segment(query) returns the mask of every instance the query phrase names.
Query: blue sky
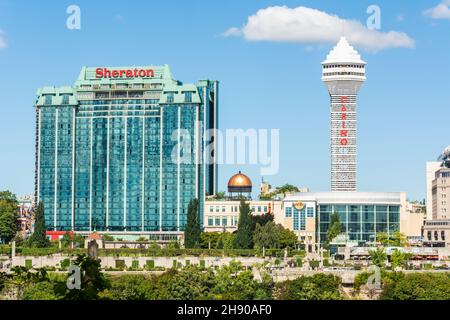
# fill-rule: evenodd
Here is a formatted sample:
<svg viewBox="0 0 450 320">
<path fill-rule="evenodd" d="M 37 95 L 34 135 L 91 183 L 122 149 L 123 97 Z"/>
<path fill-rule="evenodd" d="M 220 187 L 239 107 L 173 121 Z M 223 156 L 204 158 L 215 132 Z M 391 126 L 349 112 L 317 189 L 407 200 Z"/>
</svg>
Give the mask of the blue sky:
<svg viewBox="0 0 450 320">
<path fill-rule="evenodd" d="M 381 8 L 381 29 L 370 44 L 356 41 L 356 47 L 367 64 L 367 80 L 359 95 L 358 107 L 359 189 L 363 191 L 405 191 L 411 199 L 423 199 L 425 194 L 425 162 L 436 158 L 450 142 L 449 123 L 450 79 L 450 12 L 446 0 L 438 7 L 441 0 L 427 1 L 272 1 L 133 1 L 122 2 L 104 1 L 36 1 L 0 0 L 0 189 L 8 189 L 20 195 L 32 193 L 34 188 L 35 116 L 33 105 L 37 88 L 46 85 L 72 85 L 82 66 L 113 66 L 169 64 L 175 77 L 189 84 L 206 77 L 220 81 L 220 128 L 280 128 L 280 169 L 278 175 L 266 177 L 273 185 L 291 183 L 319 191 L 329 190 L 329 100 L 327 92 L 321 81 L 321 63 L 333 45 L 322 30 L 299 30 L 298 38 L 287 42 L 274 40 L 259 41 L 251 38 L 254 33 L 245 28 L 248 17 L 253 16 L 261 9 L 286 5 L 285 11 L 302 6 L 341 18 L 359 21 L 364 27 L 368 16 L 365 9 L 374 3 Z M 261 179 L 258 166 L 236 166 L 222 165 L 220 169 L 219 189 L 225 189 L 228 177 L 240 169 L 249 174 L 256 186 Z M 76 3 L 81 9 L 81 30 L 66 29 L 66 7 Z M 401 38 L 385 42 L 387 31 L 395 31 L 408 39 L 409 44 L 397 46 Z M 222 35 L 232 27 L 236 28 L 233 36 Z M 351 34 L 351 24 L 345 32 Z M 271 29 L 276 33 L 278 25 Z M 430 8 L 436 9 L 424 14 Z"/>
</svg>

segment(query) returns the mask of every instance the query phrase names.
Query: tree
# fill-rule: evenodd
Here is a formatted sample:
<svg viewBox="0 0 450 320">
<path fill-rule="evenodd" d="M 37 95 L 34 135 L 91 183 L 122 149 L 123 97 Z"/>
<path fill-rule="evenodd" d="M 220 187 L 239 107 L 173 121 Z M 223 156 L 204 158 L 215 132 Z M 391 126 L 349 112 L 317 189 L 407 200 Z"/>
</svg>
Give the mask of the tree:
<svg viewBox="0 0 450 320">
<path fill-rule="evenodd" d="M 333 241 L 334 238 L 340 234 L 341 230 L 340 222 L 339 218 L 339 214 L 335 212 L 331 215 L 331 219 L 329 228 L 327 232 L 326 238 L 324 244 L 324 248 L 328 249 L 329 248 L 329 244 Z"/>
<path fill-rule="evenodd" d="M 269 222 L 274 221 L 274 217 L 273 214 L 269 213 L 264 213 L 266 214 L 258 215 L 252 215 L 252 219 L 255 225 L 259 224 L 262 226 L 266 225 Z"/>
<path fill-rule="evenodd" d="M 283 194 L 283 196 L 286 196 L 286 194 L 295 192 L 299 192 L 299 188 L 291 184 L 286 184 L 284 185 L 276 188 L 275 194 Z"/>
<path fill-rule="evenodd" d="M 217 200 L 221 200 L 225 199 L 226 193 L 223 191 L 219 191 L 221 192 L 217 192 L 214 196 L 214 199 Z"/>
<path fill-rule="evenodd" d="M 386 258 L 387 260 L 387 255 L 384 249 L 385 248 L 379 247 L 375 250 L 370 250 L 369 253 L 373 264 L 381 268 L 385 266 Z"/>
<path fill-rule="evenodd" d="M 406 246 L 408 242 L 406 236 L 403 234 L 399 232 L 395 232 L 391 234 L 389 234 L 385 232 L 380 232 L 376 234 L 376 241 L 380 243 L 381 245 L 386 246 L 391 246 L 402 247 Z"/>
<path fill-rule="evenodd" d="M 29 239 L 29 245 L 32 247 L 36 247 L 43 248 L 48 247 L 50 246 L 50 242 L 46 235 L 45 219 L 44 210 L 44 206 L 42 202 L 38 204 L 38 206 L 35 213 L 35 225 L 34 232 Z"/>
<path fill-rule="evenodd" d="M 252 218 L 251 210 L 249 204 L 245 200 L 241 200 L 240 207 L 240 214 L 239 218 L 238 227 L 234 239 L 234 247 L 238 249 L 249 249 L 253 248 L 253 232 L 255 229 L 255 225 Z"/>
<path fill-rule="evenodd" d="M 277 283 L 273 294 L 275 299 L 284 300 L 338 300 L 343 299 L 340 292 L 341 280 L 342 279 L 334 275 L 318 273 L 311 277 L 303 276 L 296 279 Z"/>
<path fill-rule="evenodd" d="M 450 273 L 410 273 L 412 274 L 395 273 L 396 277 L 395 280 L 387 281 L 379 298 L 381 300 L 450 300 Z"/>
<path fill-rule="evenodd" d="M 409 260 L 410 260 L 412 255 L 408 253 L 405 253 L 399 250 L 394 250 L 391 255 L 390 260 L 391 258 L 391 263 L 392 269 L 400 268 L 404 268 Z"/>
<path fill-rule="evenodd" d="M 152 298 L 152 291 L 156 290 L 155 281 L 153 276 L 148 277 L 144 275 L 125 275 L 117 277 L 111 279 L 111 287 L 99 293 L 99 298 L 106 300 L 148 300 Z"/>
<path fill-rule="evenodd" d="M 199 208 L 198 199 L 194 199 L 189 202 L 188 210 L 187 223 L 185 227 L 184 238 L 184 242 L 185 248 L 195 248 L 199 247 L 201 230 L 200 225 L 198 210 Z"/>
<path fill-rule="evenodd" d="M 99 293 L 105 289 L 109 288 L 110 284 L 109 283 L 101 272 L 100 267 L 100 260 L 96 260 L 84 254 L 82 255 L 78 255 L 76 259 L 73 264 L 79 267 L 81 272 L 81 288 L 77 289 L 67 290 L 65 295 L 65 299 L 72 300 L 95 300 L 99 298 Z"/>
<path fill-rule="evenodd" d="M 16 199 L 15 195 L 8 191 L 2 191 L 0 194 L 0 242 L 8 242 L 12 240 L 16 234 L 18 230 L 18 221 L 17 223 L 18 215 L 18 203 Z"/>
<path fill-rule="evenodd" d="M 249 270 L 243 271 L 242 266 L 240 262 L 233 261 L 228 265 L 222 266 L 217 272 L 215 278 L 216 285 L 211 290 L 211 299 L 228 300 L 259 300 L 270 299 L 273 285 L 272 279 L 265 274 L 262 274 L 262 278 L 260 282 L 256 281 L 251 271 Z"/>
<path fill-rule="evenodd" d="M 199 245 L 200 243 L 200 248 L 205 249 L 209 249 L 209 248 L 213 249 L 216 248 L 216 244 L 217 244 L 221 236 L 221 233 L 217 232 L 202 232 L 200 236 L 200 240 Z"/>
<path fill-rule="evenodd" d="M 254 232 L 253 239 L 255 248 L 270 248 L 283 249 L 288 247 L 291 248 L 295 247 L 298 241 L 298 239 L 294 232 L 284 228 L 282 225 L 273 222 L 269 222 L 263 226 L 257 224 Z"/>
</svg>

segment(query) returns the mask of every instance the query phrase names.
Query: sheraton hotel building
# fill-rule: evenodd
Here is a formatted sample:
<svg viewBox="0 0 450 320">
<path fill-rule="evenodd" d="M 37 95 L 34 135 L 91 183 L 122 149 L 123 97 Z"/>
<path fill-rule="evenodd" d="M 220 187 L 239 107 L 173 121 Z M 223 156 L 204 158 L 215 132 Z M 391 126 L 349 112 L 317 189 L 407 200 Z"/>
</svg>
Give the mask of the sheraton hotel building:
<svg viewBox="0 0 450 320">
<path fill-rule="evenodd" d="M 217 128 L 218 118 L 218 81 L 202 80 L 196 84 L 184 84 L 174 79 L 168 66 L 156 66 L 113 68 L 95 68 L 83 67 L 73 87 L 45 87 L 38 90 L 36 104 L 36 161 L 35 194 L 36 200 L 44 205 L 46 227 L 50 236 L 59 236 L 68 231 L 83 232 L 102 231 L 118 234 L 151 234 L 156 239 L 172 239 L 180 235 L 186 222 L 188 205 L 191 199 L 199 198 L 199 211 L 203 212 L 205 195 L 216 194 L 217 168 L 214 161 L 205 162 L 207 146 L 215 143 L 207 134 L 207 130 Z M 190 161 L 181 161 L 183 151 L 181 147 L 183 137 L 191 140 Z"/>
</svg>

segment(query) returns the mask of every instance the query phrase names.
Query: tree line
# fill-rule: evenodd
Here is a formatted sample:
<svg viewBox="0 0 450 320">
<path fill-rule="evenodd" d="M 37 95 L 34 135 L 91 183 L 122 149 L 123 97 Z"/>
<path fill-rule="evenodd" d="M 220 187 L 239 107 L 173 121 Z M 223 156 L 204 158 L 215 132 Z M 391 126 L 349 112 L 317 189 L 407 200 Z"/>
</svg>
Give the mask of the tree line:
<svg viewBox="0 0 450 320">
<path fill-rule="evenodd" d="M 188 210 L 187 223 L 185 227 L 184 238 L 184 244 L 186 248 L 201 248 L 234 249 L 276 249 L 295 248 L 298 243 L 298 238 L 295 233 L 274 222 L 273 215 L 267 213 L 262 215 L 253 215 L 249 203 L 242 199 L 239 208 L 239 217 L 237 229 L 234 233 L 204 233 L 201 229 L 198 200 L 194 199 L 189 203 Z"/>
</svg>

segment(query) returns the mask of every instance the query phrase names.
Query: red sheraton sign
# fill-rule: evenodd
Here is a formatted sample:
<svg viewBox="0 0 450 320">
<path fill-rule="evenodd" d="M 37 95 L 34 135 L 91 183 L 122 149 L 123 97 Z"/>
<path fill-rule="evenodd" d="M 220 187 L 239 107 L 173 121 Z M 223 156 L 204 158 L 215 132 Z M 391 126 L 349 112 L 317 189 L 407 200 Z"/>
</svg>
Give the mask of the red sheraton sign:
<svg viewBox="0 0 450 320">
<path fill-rule="evenodd" d="M 152 78 L 154 77 L 154 70 L 152 69 L 128 69 L 114 70 L 110 70 L 107 68 L 97 68 L 96 71 L 96 78 L 124 78 L 122 77 L 130 78 L 134 78 L 138 77 L 145 78 L 143 77 Z"/>
<path fill-rule="evenodd" d="M 341 139 L 340 140 L 340 145 L 344 146 L 348 145 L 349 140 L 348 142 L 347 136 L 348 138 L 348 132 L 346 124 L 347 118 L 347 110 L 348 112 L 347 105 L 348 103 L 347 96 L 341 96 L 341 126 L 340 135 Z"/>
</svg>

